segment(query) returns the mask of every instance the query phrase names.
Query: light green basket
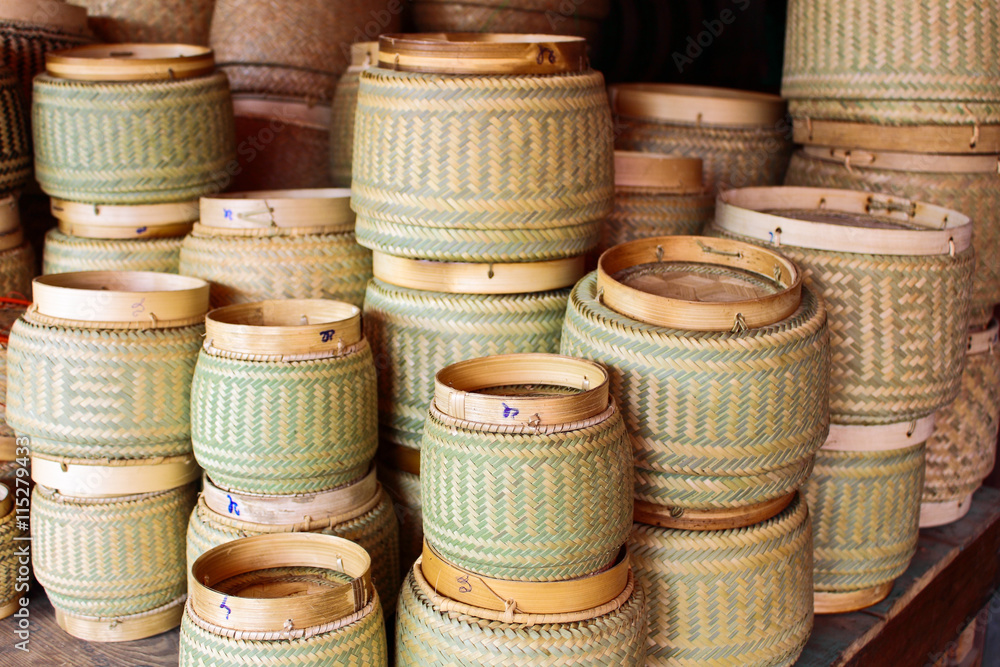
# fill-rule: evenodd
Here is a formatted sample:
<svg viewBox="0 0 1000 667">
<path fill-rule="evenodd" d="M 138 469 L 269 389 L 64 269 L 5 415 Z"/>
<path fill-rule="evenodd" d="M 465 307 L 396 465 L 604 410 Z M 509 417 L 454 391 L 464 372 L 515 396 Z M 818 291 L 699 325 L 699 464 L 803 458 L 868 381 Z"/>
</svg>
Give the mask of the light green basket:
<svg viewBox="0 0 1000 667">
<path fill-rule="evenodd" d="M 46 233 L 43 255 L 43 274 L 52 274 L 83 271 L 151 271 L 176 274 L 178 270 L 182 238 L 122 239 L 91 239 L 66 235 L 55 228 Z"/>
</svg>

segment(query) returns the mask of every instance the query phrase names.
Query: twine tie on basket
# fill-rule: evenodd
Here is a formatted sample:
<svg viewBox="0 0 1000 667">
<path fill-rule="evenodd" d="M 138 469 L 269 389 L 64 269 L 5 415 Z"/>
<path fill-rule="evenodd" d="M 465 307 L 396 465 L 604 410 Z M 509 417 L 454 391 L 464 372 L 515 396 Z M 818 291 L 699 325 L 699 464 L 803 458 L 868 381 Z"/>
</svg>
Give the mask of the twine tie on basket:
<svg viewBox="0 0 1000 667">
<path fill-rule="evenodd" d="M 901 202 L 897 203 L 890 199 L 886 201 L 877 200 L 870 196 L 866 205 L 866 212 L 870 214 L 876 211 L 884 211 L 889 214 L 896 212 L 904 213 L 909 217 L 915 217 L 917 213 L 917 204 L 913 201 L 906 203 Z"/>
<path fill-rule="evenodd" d="M 722 250 L 709 246 L 705 245 L 702 241 L 698 241 L 698 246 L 701 248 L 702 252 L 732 257 L 741 258 L 743 257 L 743 253 L 738 251 L 728 251 Z"/>
<path fill-rule="evenodd" d="M 769 232 L 769 241 L 777 247 L 781 247 L 781 243 L 780 239 L 782 231 L 781 227 L 777 227 L 773 232 Z M 776 272 L 777 270 L 780 276 L 780 270 L 776 266 Z"/>
<path fill-rule="evenodd" d="M 973 126 L 973 133 L 969 144 L 970 148 L 975 148 L 978 143 L 980 135 L 980 124 L 978 119 L 972 111 L 968 107 L 964 102 L 961 106 L 962 110 L 972 118 Z"/>
<path fill-rule="evenodd" d="M 466 392 L 461 391 L 457 391 L 451 394 L 449 402 L 449 410 L 450 414 L 454 415 L 459 419 L 465 419 L 465 406 Z"/>
<path fill-rule="evenodd" d="M 955 245 L 954 240 L 953 238 L 949 238 L 949 256 L 953 258 L 954 256 L 955 258 Z"/>
<path fill-rule="evenodd" d="M 915 431 L 917 427 L 917 420 L 912 420 L 907 430 L 906 437 L 908 438 L 912 436 Z"/>
<path fill-rule="evenodd" d="M 731 332 L 738 334 L 742 333 L 748 330 L 748 326 L 742 313 L 737 313 L 734 319 L 734 323 Z"/>
<path fill-rule="evenodd" d="M 517 605 L 515 599 L 505 600 L 505 607 L 502 619 L 504 623 L 513 623 L 515 615 L 517 612 Z"/>
</svg>

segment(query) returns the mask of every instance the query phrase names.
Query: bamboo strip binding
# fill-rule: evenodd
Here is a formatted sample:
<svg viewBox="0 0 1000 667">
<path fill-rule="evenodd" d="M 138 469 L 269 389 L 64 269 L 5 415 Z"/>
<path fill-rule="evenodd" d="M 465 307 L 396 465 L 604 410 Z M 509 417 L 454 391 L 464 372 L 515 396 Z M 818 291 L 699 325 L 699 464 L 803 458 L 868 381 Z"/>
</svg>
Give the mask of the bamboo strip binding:
<svg viewBox="0 0 1000 667">
<path fill-rule="evenodd" d="M 405 258 L 373 251 L 373 273 L 375 277 L 389 284 L 416 290 L 455 294 L 523 294 L 567 288 L 576 283 L 584 274 L 585 258 L 580 256 L 542 262 L 498 263 L 479 263 L 445 262 Z"/>
<path fill-rule="evenodd" d="M 350 189 L 312 189 L 261 191 L 236 193 L 201 198 L 201 232 L 224 234 L 226 230 L 251 230 L 262 235 L 340 233 L 353 232 L 355 215 L 350 208 Z"/>
<path fill-rule="evenodd" d="M 192 454 L 176 456 L 136 459 L 72 459 L 36 453 L 31 456 L 31 475 L 34 482 L 64 495 L 75 497 L 108 498 L 153 493 L 170 490 L 196 481 L 202 474 Z"/>
<path fill-rule="evenodd" d="M 198 207 L 195 202 L 191 202 L 121 206 L 78 203 L 53 197 L 51 201 L 51 213 L 58 221 L 59 231 L 70 236 L 93 239 L 137 239 L 178 237 L 188 233 L 198 218 Z"/>
<path fill-rule="evenodd" d="M 46 70 L 51 76 L 79 81 L 115 81 L 119 82 L 136 81 L 173 80 L 203 76 L 212 73 L 215 68 L 214 54 L 209 48 L 191 45 L 171 44 L 95 44 L 57 52 L 46 55 Z"/>
<path fill-rule="evenodd" d="M 589 60 L 586 54 L 586 42 L 583 38 L 555 35 L 536 35 L 481 33 L 440 33 L 394 34 L 382 35 L 379 39 L 378 64 L 381 68 L 399 71 L 449 74 L 480 75 L 549 75 L 581 72 L 589 69 Z"/>
</svg>

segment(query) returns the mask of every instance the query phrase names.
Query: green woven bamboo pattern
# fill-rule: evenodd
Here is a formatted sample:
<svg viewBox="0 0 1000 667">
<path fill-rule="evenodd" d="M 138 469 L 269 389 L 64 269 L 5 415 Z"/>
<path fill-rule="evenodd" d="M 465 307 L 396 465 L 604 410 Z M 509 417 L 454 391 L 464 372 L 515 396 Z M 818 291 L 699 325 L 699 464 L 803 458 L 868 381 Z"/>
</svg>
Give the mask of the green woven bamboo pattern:
<svg viewBox="0 0 1000 667">
<path fill-rule="evenodd" d="M 188 79 L 129 83 L 72 81 L 43 75 L 36 78 L 32 114 L 36 175 L 43 190 L 52 197 L 98 204 L 145 204 L 186 201 L 218 191 L 220 180 L 228 177 L 225 170 L 236 154 L 233 114 L 227 79 L 222 73 Z"/>
<path fill-rule="evenodd" d="M 55 228 L 46 233 L 43 255 L 43 275 L 82 271 L 150 271 L 176 274 L 178 270 L 182 238 L 122 239 L 91 239 L 66 235 Z"/>
<path fill-rule="evenodd" d="M 32 167 L 32 152 L 26 116 L 26 107 L 19 81 L 11 69 L 0 66 L 0 197 L 19 193 L 30 179 Z"/>
<path fill-rule="evenodd" d="M 504 579 L 546 581 L 584 576 L 604 569 L 614 559 L 631 528 L 633 478 L 631 449 L 623 420 L 617 410 L 594 425 L 558 433 L 506 432 L 449 418 L 431 408 L 425 427 L 421 451 L 421 474 L 424 537 L 445 560 L 479 574 Z"/>
<path fill-rule="evenodd" d="M 262 238 L 216 237 L 192 234 L 184 239 L 180 254 L 180 274 L 206 279 L 211 283 L 211 304 L 213 308 L 240 303 L 286 298 L 339 300 L 362 306 L 366 285 L 372 274 L 371 252 L 357 244 L 353 233 L 279 236 Z"/>
<path fill-rule="evenodd" d="M 917 546 L 921 491 L 923 484 L 925 447 L 922 443 L 909 448 L 879 452 L 849 452 L 821 450 L 817 455 L 813 474 L 802 488 L 812 516 L 814 548 L 814 586 L 816 591 L 841 592 L 862 590 L 891 582 L 906 570 Z"/>
<path fill-rule="evenodd" d="M 378 443 L 376 374 L 370 347 L 364 340 L 341 356 L 307 361 L 283 362 L 247 361 L 200 352 L 191 390 L 191 434 L 196 459 L 216 483 L 233 490 L 268 495 L 307 493 L 329 489 L 360 478 L 367 472 Z"/>
<path fill-rule="evenodd" d="M 341 537 L 358 544 L 368 552 L 371 558 L 373 583 L 390 614 L 394 611 L 400 586 L 399 533 L 393 505 L 387 494 L 380 489 L 371 509 L 360 515 L 340 522 L 334 517 L 312 517 L 312 523 L 307 527 L 310 531 Z M 199 556 L 211 548 L 240 538 L 269 533 L 299 532 L 305 527 L 301 524 L 289 524 L 269 525 L 252 523 L 218 514 L 207 507 L 203 499 L 199 498 L 199 502 L 191 514 L 187 532 L 187 563 L 189 568 Z"/>
<path fill-rule="evenodd" d="M 996 170 L 988 173 L 944 173 L 910 172 L 871 168 L 864 164 L 851 164 L 849 169 L 842 164 L 811 157 L 798 150 L 793 156 L 785 180 L 786 185 L 858 190 L 895 195 L 916 201 L 924 201 L 958 211 L 973 219 L 974 232 L 973 243 L 976 253 L 976 267 L 973 276 L 972 308 L 976 311 L 992 310 L 992 306 L 1000 301 L 1000 175 Z M 927 156 L 928 165 L 934 165 L 934 156 Z"/>
<path fill-rule="evenodd" d="M 954 400 L 959 388 L 967 338 L 974 256 L 972 247 L 952 257 L 948 255 L 919 256 L 873 255 L 816 250 L 781 245 L 780 252 L 799 266 L 808 284 L 821 295 L 828 308 L 832 364 L 830 376 L 830 416 L 834 423 L 869 425 L 886 424 L 923 418 Z M 759 245 L 768 245 L 758 240 L 714 230 L 710 233 Z"/>
<path fill-rule="evenodd" d="M 533 261 L 580 255 L 597 245 L 600 222 L 613 206 L 613 156 L 611 118 L 602 75 L 595 72 L 549 76 L 444 76 L 369 68 L 361 73 L 354 141 L 352 205 L 357 213 L 358 240 L 368 247 L 399 256 L 458 261 Z"/>
<path fill-rule="evenodd" d="M 616 245 L 638 239 L 671 235 L 698 235 L 705 224 L 709 223 L 713 217 L 715 205 L 714 196 L 706 194 L 675 194 L 646 189 L 616 187 L 614 209 L 603 224 L 600 243 L 597 249 L 601 252 Z"/>
<path fill-rule="evenodd" d="M 89 330 L 39 325 L 22 318 L 12 327 L 8 352 L 7 422 L 19 433 L 32 436 L 32 453 L 59 457 L 129 459 L 184 455 L 191 452 L 189 413 L 190 385 L 205 326 L 199 325 L 170 329 L 132 330 Z"/>
<path fill-rule="evenodd" d="M 967 356 L 959 394 L 955 401 L 937 412 L 934 433 L 927 442 L 925 478 L 922 501 L 936 503 L 964 499 L 976 490 L 994 467 L 998 427 L 1000 423 L 1000 350 L 987 353 Z"/>
<path fill-rule="evenodd" d="M 75 615 L 112 618 L 145 612 L 162 606 L 183 596 L 186 591 L 185 555 L 185 532 L 188 516 L 197 498 L 196 483 L 159 493 L 98 499 L 69 498 L 41 486 L 35 486 L 31 501 L 32 559 L 35 575 L 44 588 L 54 607 Z"/>
<path fill-rule="evenodd" d="M 30 119 L 29 112 L 32 100 L 33 79 L 36 75 L 45 71 L 45 53 L 67 49 L 96 41 L 92 37 L 61 32 L 57 27 L 13 21 L 0 20 L 0 62 L 15 73 L 22 87 L 23 98 L 27 104 L 25 108 L 26 118 Z"/>
<path fill-rule="evenodd" d="M 636 524 L 629 542 L 632 562 L 637 578 L 645 584 L 649 602 L 649 652 L 647 666 L 708 667 L 739 665 L 743 667 L 788 667 L 796 661 L 810 634 L 813 625 L 812 534 L 806 503 L 799 496 L 780 514 L 757 525 L 733 530 L 711 531 L 681 531 Z"/>
<path fill-rule="evenodd" d="M 29 299 L 31 294 L 31 283 L 36 274 L 34 252 L 28 241 L 14 248 L 0 252 L 0 296 Z"/>
<path fill-rule="evenodd" d="M 378 475 L 387 493 L 392 498 L 399 523 L 400 569 L 403 578 L 422 552 L 423 536 L 422 490 L 419 476 L 406 472 L 379 466 Z"/>
<path fill-rule="evenodd" d="M 16 589 L 17 570 L 19 565 L 17 553 L 18 548 L 28 543 L 15 541 L 22 535 L 22 531 L 19 527 L 16 519 L 17 514 L 12 506 L 8 514 L 0 519 L 0 607 L 11 601 L 18 593 Z M 13 498 L 15 486 L 9 484 L 8 490 Z"/>
<path fill-rule="evenodd" d="M 560 330 L 569 289 L 522 295 L 467 295 L 409 290 L 374 279 L 368 285 L 364 308 L 365 333 L 372 347 L 379 376 L 379 397 L 378 408 L 381 437 L 389 442 L 419 449 L 423 425 L 434 389 L 434 377 L 438 370 L 458 361 L 490 355 L 535 352 L 554 353 L 558 351 Z"/>
<path fill-rule="evenodd" d="M 355 114 L 357 109 L 360 68 L 349 67 L 340 78 L 333 93 L 330 132 L 330 172 L 334 187 L 350 187 L 352 180 L 353 149 L 355 125 Z"/>
<path fill-rule="evenodd" d="M 122 0 L 81 0 L 73 3 L 88 8 L 88 24 L 102 42 L 113 43 L 170 43 L 207 45 L 215 0 L 152 0 L 148 1 Z"/>
<path fill-rule="evenodd" d="M 782 322 L 737 334 L 673 330 L 640 323 L 603 306 L 597 293 L 595 272 L 578 283 L 571 295 L 562 338 L 561 353 L 596 360 L 610 369 L 612 393 L 620 403 L 635 453 L 636 500 L 672 507 L 710 509 L 745 506 L 781 497 L 796 489 L 809 473 L 813 454 L 825 441 L 828 431 L 829 338 L 823 304 L 806 288 L 798 311 Z"/>
<path fill-rule="evenodd" d="M 807 123 L 813 120 L 839 121 L 903 127 L 911 125 L 967 125 L 971 144 L 976 124 L 1000 124 L 1000 103 L 948 103 L 936 100 L 923 102 L 917 101 L 897 102 L 882 100 L 789 99 L 789 115 L 797 122 Z"/>
</svg>

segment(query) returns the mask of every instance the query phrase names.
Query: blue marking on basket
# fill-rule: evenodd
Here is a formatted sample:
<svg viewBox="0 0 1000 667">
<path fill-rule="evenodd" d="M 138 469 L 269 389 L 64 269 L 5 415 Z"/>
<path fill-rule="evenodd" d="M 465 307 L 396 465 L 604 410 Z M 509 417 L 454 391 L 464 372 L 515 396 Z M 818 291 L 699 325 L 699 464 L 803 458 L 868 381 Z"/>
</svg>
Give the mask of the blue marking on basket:
<svg viewBox="0 0 1000 667">
<path fill-rule="evenodd" d="M 238 503 L 232 499 L 231 495 L 227 494 L 227 498 L 229 499 L 228 513 L 240 516 L 240 512 L 239 510 Z"/>
<path fill-rule="evenodd" d="M 514 418 L 519 414 L 519 410 L 507 405 L 506 403 L 502 403 L 504 409 L 503 414 L 503 418 Z"/>
<path fill-rule="evenodd" d="M 145 310 L 144 304 L 145 296 L 137 302 L 132 304 L 132 316 L 137 317 L 142 314 Z"/>
<path fill-rule="evenodd" d="M 220 606 L 221 609 L 225 609 L 227 611 L 226 618 L 228 620 L 232 611 L 226 604 L 228 600 L 228 596 L 224 596 L 224 598 Z"/>
<path fill-rule="evenodd" d="M 336 329 L 330 329 L 320 332 L 322 342 L 329 342 L 333 337 L 336 332 Z"/>
<path fill-rule="evenodd" d="M 145 226 L 138 228 L 136 231 L 137 234 L 141 234 L 147 231 L 149 227 Z"/>
<path fill-rule="evenodd" d="M 224 209 L 223 211 L 225 220 L 226 219 L 231 220 L 233 219 L 233 210 L 229 209 Z"/>
<path fill-rule="evenodd" d="M 455 577 L 459 585 L 459 593 L 472 593 L 472 585 L 469 579 L 469 575 Z"/>
</svg>

